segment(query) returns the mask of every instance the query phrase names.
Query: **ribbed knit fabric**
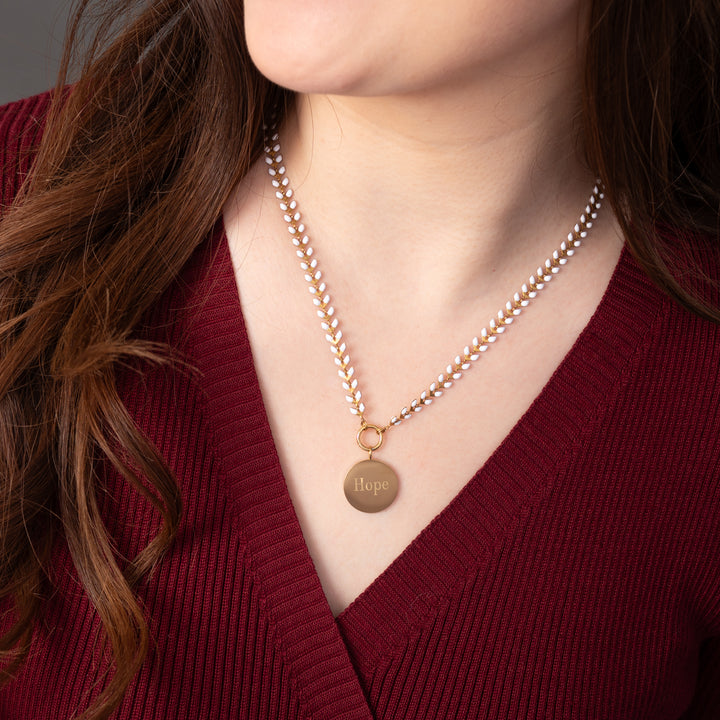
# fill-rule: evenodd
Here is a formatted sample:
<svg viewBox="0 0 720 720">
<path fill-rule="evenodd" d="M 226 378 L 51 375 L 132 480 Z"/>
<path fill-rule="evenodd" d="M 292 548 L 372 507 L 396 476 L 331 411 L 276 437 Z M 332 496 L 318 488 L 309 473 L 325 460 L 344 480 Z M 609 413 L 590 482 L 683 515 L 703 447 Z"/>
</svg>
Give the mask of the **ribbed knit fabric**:
<svg viewBox="0 0 720 720">
<path fill-rule="evenodd" d="M 154 310 L 143 333 L 181 349 L 196 370 L 149 369 L 144 378 L 129 374 L 118 381 L 129 410 L 176 471 L 185 506 L 180 532 L 167 558 L 141 590 L 156 644 L 114 718 L 130 719 L 387 720 L 393 719 L 582 720 L 719 720 L 720 708 L 720 328 L 687 313 L 656 290 L 625 251 L 594 317 L 543 391 L 503 443 L 452 502 L 351 606 L 335 620 L 326 602 L 286 488 L 260 394 L 225 236 L 219 226 Z M 97 649 L 98 621 L 79 588 L 65 546 L 58 544 L 55 565 L 56 593 L 48 599 L 30 659 L 15 681 L 0 692 L 0 719 L 66 718 L 86 706 L 104 666 Z M 104 511 L 121 553 L 135 554 L 154 534 L 159 518 L 113 473 L 107 473 Z M 0 151 L 6 171 L 2 184 L 5 202 L 16 190 L 17 131 L 45 106 L 37 99 L 6 108 L 0 118 Z M 706 267 L 717 276 L 717 265 L 706 258 Z"/>
</svg>

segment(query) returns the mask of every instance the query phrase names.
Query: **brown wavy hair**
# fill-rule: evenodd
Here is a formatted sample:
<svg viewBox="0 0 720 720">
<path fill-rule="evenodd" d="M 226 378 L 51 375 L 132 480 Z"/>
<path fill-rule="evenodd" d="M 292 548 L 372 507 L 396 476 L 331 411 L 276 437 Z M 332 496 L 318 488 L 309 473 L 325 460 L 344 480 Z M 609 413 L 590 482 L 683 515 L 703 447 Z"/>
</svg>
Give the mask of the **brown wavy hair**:
<svg viewBox="0 0 720 720">
<path fill-rule="evenodd" d="M 164 461 L 133 424 L 116 390 L 115 371 L 120 362 L 167 362 L 167 352 L 133 338 L 137 324 L 211 230 L 229 194 L 256 159 L 262 147 L 263 119 L 290 108 L 292 95 L 264 79 L 252 65 L 244 43 L 241 0 L 80 0 L 69 34 L 63 66 L 32 171 L 0 225 L 0 601 L 12 609 L 12 626 L 0 640 L 3 682 L 8 682 L 26 657 L 49 583 L 48 561 L 54 542 L 65 539 L 84 588 L 103 623 L 115 668 L 83 720 L 108 718 L 142 663 L 149 644 L 148 625 L 132 588 L 160 562 L 177 528 L 181 502 L 172 474 Z M 696 282 L 688 283 L 671 270 L 681 250 L 665 238 L 690 238 L 698 247 L 717 246 L 720 223 L 720 4 L 715 0 L 592 0 L 580 132 L 589 167 L 602 178 L 633 253 L 652 280 L 692 311 L 719 322 L 720 313 Z M 101 517 L 96 496 L 98 465 L 107 461 L 162 514 L 162 526 L 154 541 L 129 563 L 118 559 Z M 79 46 L 86 48 L 77 83 L 66 91 L 69 70 Z M 88 19 L 95 20 L 93 40 L 82 34 Z M 702 268 L 690 259 L 686 268 L 702 279 Z"/>
</svg>

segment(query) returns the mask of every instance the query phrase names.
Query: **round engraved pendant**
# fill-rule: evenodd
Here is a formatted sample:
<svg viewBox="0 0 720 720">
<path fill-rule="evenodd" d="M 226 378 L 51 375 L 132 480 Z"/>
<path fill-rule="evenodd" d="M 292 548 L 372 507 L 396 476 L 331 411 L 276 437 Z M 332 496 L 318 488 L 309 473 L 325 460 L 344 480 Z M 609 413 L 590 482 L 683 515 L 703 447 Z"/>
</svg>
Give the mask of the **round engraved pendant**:
<svg viewBox="0 0 720 720">
<path fill-rule="evenodd" d="M 390 506 L 395 499 L 399 485 L 397 475 L 388 465 L 376 460 L 365 460 L 354 465 L 347 474 L 344 484 L 344 492 L 349 503 L 355 508 L 363 512 L 370 513 L 380 512 Z"/>
</svg>

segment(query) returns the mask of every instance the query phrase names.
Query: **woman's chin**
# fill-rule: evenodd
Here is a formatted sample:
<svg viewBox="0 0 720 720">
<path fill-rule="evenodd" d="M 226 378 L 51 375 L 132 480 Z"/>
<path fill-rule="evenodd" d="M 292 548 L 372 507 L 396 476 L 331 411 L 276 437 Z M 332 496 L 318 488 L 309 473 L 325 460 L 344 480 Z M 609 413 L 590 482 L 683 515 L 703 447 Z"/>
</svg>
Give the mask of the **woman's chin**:
<svg viewBox="0 0 720 720">
<path fill-rule="evenodd" d="M 294 64 L 278 64 L 276 59 L 272 58 L 267 59 L 253 57 L 253 61 L 260 73 L 275 84 L 301 94 L 314 95 L 348 95 L 353 96 L 374 95 L 379 94 L 370 89 L 361 72 L 353 72 L 351 68 L 341 68 L 335 67 L 329 72 L 327 64 L 320 63 Z"/>
</svg>

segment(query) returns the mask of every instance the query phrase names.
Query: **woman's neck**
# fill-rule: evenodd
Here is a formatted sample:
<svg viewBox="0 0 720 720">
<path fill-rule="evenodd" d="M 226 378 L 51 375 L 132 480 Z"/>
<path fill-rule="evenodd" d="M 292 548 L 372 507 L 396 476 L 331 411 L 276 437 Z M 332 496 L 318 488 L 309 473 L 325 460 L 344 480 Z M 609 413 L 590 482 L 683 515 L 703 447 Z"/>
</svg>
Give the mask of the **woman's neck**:
<svg viewBox="0 0 720 720">
<path fill-rule="evenodd" d="M 444 97 L 409 96 L 376 98 L 329 96 L 299 96 L 297 110 L 282 130 L 283 153 L 308 229 L 326 264 L 332 263 L 339 276 L 361 266 L 368 278 L 385 278 L 390 267 L 425 284 L 426 292 L 447 298 L 449 286 L 460 303 L 466 292 L 477 293 L 477 280 L 493 272 L 501 276 L 507 264 L 525 269 L 542 260 L 561 241 L 585 205 L 594 177 L 578 160 L 575 79 L 560 71 L 557 78 L 499 78 L 489 92 L 487 86 L 481 95 L 444 89 Z"/>
</svg>

